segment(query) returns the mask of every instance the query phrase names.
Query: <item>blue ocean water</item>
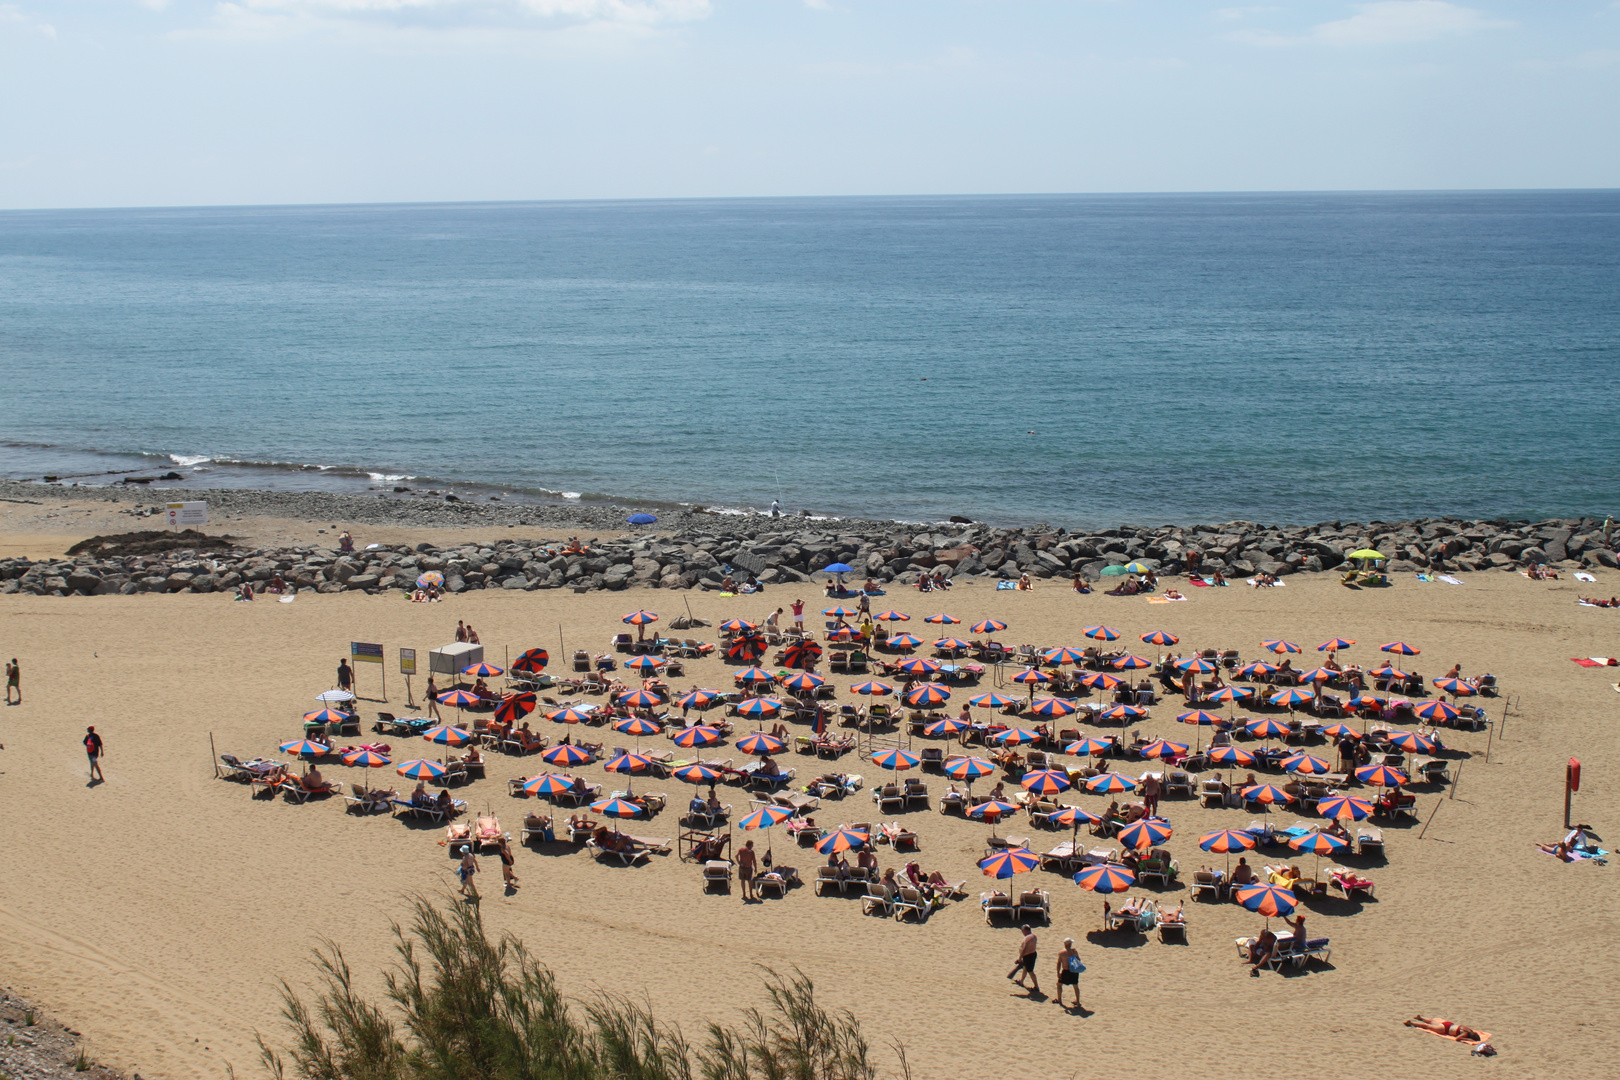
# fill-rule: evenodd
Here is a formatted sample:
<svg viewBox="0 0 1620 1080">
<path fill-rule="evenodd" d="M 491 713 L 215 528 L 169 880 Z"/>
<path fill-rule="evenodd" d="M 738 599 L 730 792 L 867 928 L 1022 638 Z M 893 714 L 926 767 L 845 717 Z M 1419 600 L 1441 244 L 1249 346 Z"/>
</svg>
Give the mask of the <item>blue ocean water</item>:
<svg viewBox="0 0 1620 1080">
<path fill-rule="evenodd" d="M 93 482 L 180 463 L 190 485 L 283 487 L 470 486 L 533 499 L 576 497 L 744 508 L 779 498 L 787 509 L 928 521 L 959 513 L 999 523 L 1371 519 L 1433 514 L 1538 516 L 1610 512 L 1620 491 L 1620 191 L 1531 193 L 1190 195 L 816 199 L 22 212 L 0 213 L 0 372 L 6 391 L 0 474 L 72 474 Z"/>
</svg>

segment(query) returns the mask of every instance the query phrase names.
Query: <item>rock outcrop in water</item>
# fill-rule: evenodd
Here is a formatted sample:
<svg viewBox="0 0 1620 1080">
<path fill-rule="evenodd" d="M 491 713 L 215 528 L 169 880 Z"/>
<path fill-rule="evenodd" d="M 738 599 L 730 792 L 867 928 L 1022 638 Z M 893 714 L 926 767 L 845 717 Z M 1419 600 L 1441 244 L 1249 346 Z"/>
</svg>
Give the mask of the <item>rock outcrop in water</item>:
<svg viewBox="0 0 1620 1080">
<path fill-rule="evenodd" d="M 101 557 L 92 543 L 76 558 L 44 561 L 0 560 L 0 592 L 56 595 L 233 590 L 244 580 L 263 584 L 279 574 L 290 586 L 319 592 L 409 590 L 424 571 L 440 571 L 450 593 L 489 588 L 522 591 L 549 589 L 717 589 L 727 575 L 772 586 L 809 582 L 828 565 L 841 562 L 855 569 L 852 578 L 911 584 L 922 572 L 1005 578 L 1101 577 L 1106 567 L 1138 561 L 1167 575 L 1185 573 L 1189 553 L 1197 553 L 1203 573 L 1219 570 L 1229 578 L 1336 570 L 1355 549 L 1374 548 L 1389 556 L 1391 572 L 1511 570 L 1535 564 L 1616 568 L 1618 562 L 1597 518 L 1555 519 L 1538 522 L 1423 519 L 1401 522 L 1325 522 L 1310 526 L 1279 526 L 1240 521 L 1201 526 L 1129 527 L 1076 531 L 1038 525 L 1014 530 L 973 523 L 910 525 L 893 522 L 731 516 L 684 510 L 663 515 L 657 533 L 591 540 L 589 529 L 623 530 L 624 507 L 434 505 L 312 493 L 186 492 L 224 510 L 333 522 L 356 530 L 365 524 L 511 527 L 514 537 L 484 544 L 382 546 L 345 554 L 330 547 L 236 548 L 226 551 L 175 550 Z M 119 492 L 10 483 L 0 487 L 7 494 L 133 502 Z M 562 552 L 570 534 L 589 542 L 588 553 Z M 137 502 L 124 512 L 144 517 L 149 508 Z M 516 534 L 519 527 L 546 530 L 534 536 Z"/>
</svg>

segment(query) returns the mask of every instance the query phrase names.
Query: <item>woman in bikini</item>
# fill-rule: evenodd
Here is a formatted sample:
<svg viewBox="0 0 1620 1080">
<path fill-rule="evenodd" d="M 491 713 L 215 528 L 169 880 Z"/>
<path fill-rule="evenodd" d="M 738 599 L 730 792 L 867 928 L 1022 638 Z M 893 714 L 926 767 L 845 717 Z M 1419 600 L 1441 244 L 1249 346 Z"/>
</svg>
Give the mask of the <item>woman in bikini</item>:
<svg viewBox="0 0 1620 1080">
<path fill-rule="evenodd" d="M 1482 1041 L 1482 1034 L 1476 1030 L 1461 1024 L 1439 1018 L 1426 1018 L 1419 1015 L 1404 1022 L 1405 1026 L 1419 1028 L 1450 1038 L 1472 1042 Z"/>
</svg>

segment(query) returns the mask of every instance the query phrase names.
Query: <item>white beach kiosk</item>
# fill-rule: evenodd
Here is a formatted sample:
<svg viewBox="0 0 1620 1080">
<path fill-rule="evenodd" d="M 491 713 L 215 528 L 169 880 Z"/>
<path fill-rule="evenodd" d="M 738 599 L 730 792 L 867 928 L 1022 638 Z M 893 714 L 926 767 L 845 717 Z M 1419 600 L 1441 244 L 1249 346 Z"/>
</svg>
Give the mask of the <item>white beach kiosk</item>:
<svg viewBox="0 0 1620 1080">
<path fill-rule="evenodd" d="M 453 643 L 428 652 L 430 674 L 446 674 L 457 677 L 464 668 L 480 663 L 484 660 L 484 649 L 482 645 L 466 643 Z"/>
</svg>

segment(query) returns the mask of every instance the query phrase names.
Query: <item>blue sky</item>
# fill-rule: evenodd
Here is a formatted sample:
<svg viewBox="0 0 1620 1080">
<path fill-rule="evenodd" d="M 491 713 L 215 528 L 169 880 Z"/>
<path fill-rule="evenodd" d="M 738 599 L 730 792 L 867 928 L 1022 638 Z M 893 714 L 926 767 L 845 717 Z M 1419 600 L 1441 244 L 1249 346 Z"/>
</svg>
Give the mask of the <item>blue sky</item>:
<svg viewBox="0 0 1620 1080">
<path fill-rule="evenodd" d="M 856 194 L 1620 186 L 1620 3 L 1609 0 L 1227 4 L 1085 0 L 0 0 L 0 207 L 21 207 Z"/>
</svg>

